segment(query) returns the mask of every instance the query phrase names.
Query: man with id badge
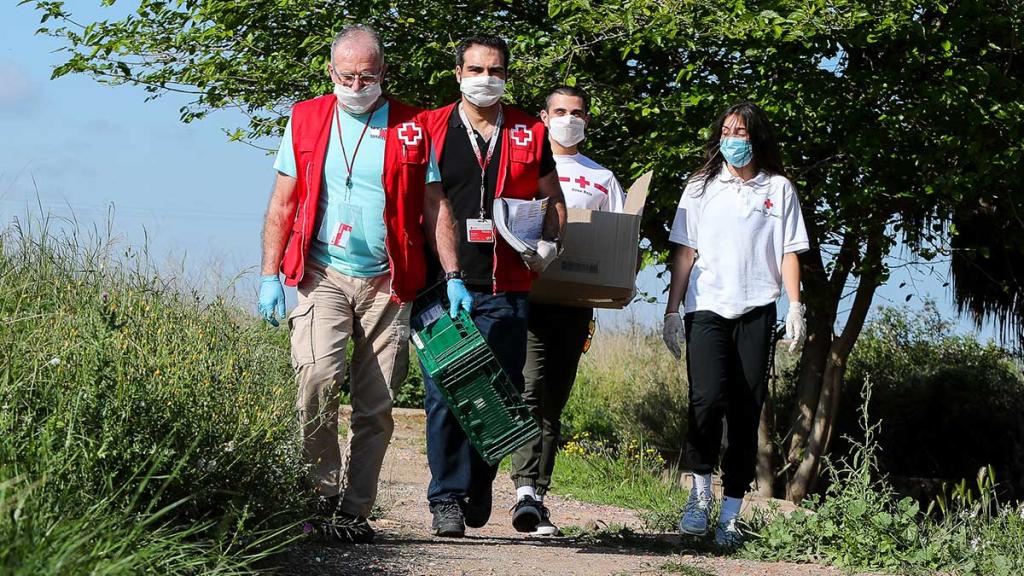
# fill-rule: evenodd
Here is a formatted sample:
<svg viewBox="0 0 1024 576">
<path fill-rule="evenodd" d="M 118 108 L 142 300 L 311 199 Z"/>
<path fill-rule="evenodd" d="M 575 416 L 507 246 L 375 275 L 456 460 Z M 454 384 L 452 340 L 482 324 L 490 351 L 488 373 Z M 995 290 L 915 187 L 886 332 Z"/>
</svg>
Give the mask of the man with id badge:
<svg viewBox="0 0 1024 576">
<path fill-rule="evenodd" d="M 424 118 L 432 140 L 441 175 L 441 191 L 427 190 L 427 219 L 436 219 L 437 242 L 457 245 L 457 259 L 447 259 L 439 250 L 438 277 L 443 271 L 453 315 L 460 306 L 471 312 L 471 317 L 513 384 L 522 392 L 526 348 L 527 297 L 534 277 L 555 259 L 567 215 L 545 127 L 540 120 L 516 108 L 501 104 L 509 62 L 509 48 L 501 38 L 481 34 L 464 39 L 457 49 L 455 74 L 462 93 L 460 101 L 427 113 Z M 435 535 L 461 538 L 467 526 L 478 529 L 487 523 L 492 509 L 492 485 L 497 471 L 478 455 L 425 370 L 427 453 L 432 478 L 427 490 Z M 536 251 L 522 256 L 494 231 L 491 205 L 499 197 L 529 200 L 548 198 L 543 234 Z M 536 502 L 521 502 L 512 511 L 512 524 L 518 532 L 532 532 L 542 518 Z"/>
<path fill-rule="evenodd" d="M 423 111 L 382 95 L 381 85 L 387 71 L 378 34 L 368 27 L 357 25 L 344 28 L 333 40 L 328 71 L 335 86 L 334 93 L 295 104 L 274 165 L 278 172 L 265 223 L 259 309 L 265 319 L 276 326 L 275 314 L 284 319 L 285 298 L 278 272 L 284 273 L 284 283 L 298 288 L 298 303 L 288 316 L 292 360 L 298 387 L 296 407 L 302 432 L 303 453 L 318 495 L 314 529 L 330 541 L 371 542 L 375 533 L 367 520 L 374 503 L 380 470 L 393 430 L 392 401 L 407 371 L 410 303 L 426 280 L 425 236 L 422 221 L 426 187 L 439 187 L 440 178 L 421 116 Z M 348 370 L 352 412 L 347 442 L 340 442 L 338 396 Z M 350 367 L 345 364 L 349 340 L 354 343 Z"/>
</svg>

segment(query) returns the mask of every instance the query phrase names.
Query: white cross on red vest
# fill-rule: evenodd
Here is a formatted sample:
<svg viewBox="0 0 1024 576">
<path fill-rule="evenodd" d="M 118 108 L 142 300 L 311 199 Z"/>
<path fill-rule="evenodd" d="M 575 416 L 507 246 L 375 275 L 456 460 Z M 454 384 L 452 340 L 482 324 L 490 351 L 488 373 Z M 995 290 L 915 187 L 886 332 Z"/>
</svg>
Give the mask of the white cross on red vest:
<svg viewBox="0 0 1024 576">
<path fill-rule="evenodd" d="M 528 145 L 532 141 L 533 137 L 532 133 L 525 124 L 516 124 L 513 129 L 510 135 L 512 140 L 517 146 L 524 147 Z"/>
<path fill-rule="evenodd" d="M 399 128 L 397 134 L 400 140 L 408 146 L 414 146 L 418 144 L 422 138 L 422 129 L 416 124 L 412 122 L 404 122 Z"/>
</svg>

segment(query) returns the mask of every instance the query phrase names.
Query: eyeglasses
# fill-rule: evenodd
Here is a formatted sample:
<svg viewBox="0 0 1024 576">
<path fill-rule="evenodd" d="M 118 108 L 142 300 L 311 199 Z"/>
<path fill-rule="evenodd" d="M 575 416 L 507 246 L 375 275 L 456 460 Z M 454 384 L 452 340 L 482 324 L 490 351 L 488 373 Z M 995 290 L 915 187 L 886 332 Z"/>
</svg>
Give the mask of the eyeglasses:
<svg viewBox="0 0 1024 576">
<path fill-rule="evenodd" d="M 382 76 L 380 73 L 372 73 L 364 72 L 359 74 L 349 73 L 340 73 L 332 67 L 331 70 L 337 78 L 341 81 L 343 85 L 350 86 L 358 79 L 362 85 L 369 85 L 378 83 Z"/>
</svg>

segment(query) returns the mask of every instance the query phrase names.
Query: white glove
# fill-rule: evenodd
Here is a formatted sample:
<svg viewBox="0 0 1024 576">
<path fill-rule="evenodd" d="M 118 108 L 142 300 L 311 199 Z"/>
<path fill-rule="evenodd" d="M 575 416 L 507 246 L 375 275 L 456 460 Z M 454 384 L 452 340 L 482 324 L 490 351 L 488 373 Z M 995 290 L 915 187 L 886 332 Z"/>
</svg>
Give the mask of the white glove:
<svg viewBox="0 0 1024 576">
<path fill-rule="evenodd" d="M 685 341 L 685 327 L 681 316 L 677 313 L 669 313 L 664 316 L 663 339 L 667 348 L 678 361 L 681 357 L 681 348 L 680 343 Z"/>
<path fill-rule="evenodd" d="M 532 271 L 539 273 L 543 272 L 558 255 L 558 247 L 556 243 L 548 240 L 539 240 L 536 251 L 526 253 L 522 255 L 523 260 Z"/>
<path fill-rule="evenodd" d="M 791 340 L 788 351 L 794 353 L 802 349 L 806 336 L 805 306 L 801 303 L 797 302 L 790 302 L 786 318 L 786 338 Z"/>
</svg>

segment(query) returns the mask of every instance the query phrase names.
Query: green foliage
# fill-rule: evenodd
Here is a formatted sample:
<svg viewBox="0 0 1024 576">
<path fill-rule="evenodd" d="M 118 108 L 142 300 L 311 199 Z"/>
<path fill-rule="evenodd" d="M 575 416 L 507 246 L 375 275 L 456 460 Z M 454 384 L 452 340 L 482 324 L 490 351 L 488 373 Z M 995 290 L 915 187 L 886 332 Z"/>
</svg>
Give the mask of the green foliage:
<svg viewBox="0 0 1024 576">
<path fill-rule="evenodd" d="M 866 438 L 864 443 L 858 445 L 850 460 L 841 460 L 838 466 L 830 467 L 830 473 L 835 479 L 824 499 L 807 502 L 810 513 L 797 511 L 786 517 L 777 517 L 758 531 L 760 537 L 751 545 L 759 557 L 790 560 L 822 562 L 856 570 L 876 569 L 894 570 L 929 559 L 915 556 L 920 535 L 917 519 L 919 511 L 917 503 L 909 498 L 896 502 L 890 487 L 877 479 L 875 429 L 869 425 L 866 408 L 863 412 Z M 792 557 L 794 550 L 812 551 L 801 557 Z M 870 396 L 870 388 L 865 387 L 865 406 Z"/>
<path fill-rule="evenodd" d="M 889 481 L 879 472 L 878 426 L 867 412 L 873 388 L 865 386 L 861 410 L 862 441 L 856 442 L 850 455 L 828 466 L 833 481 L 825 495 L 804 502 L 805 509 L 783 514 L 772 507 L 762 508 L 744 528 L 750 536 L 738 555 L 752 559 L 833 565 L 849 570 L 909 574 L 943 572 L 984 575 L 997 574 L 1007 576 L 1024 571 L 1024 507 L 999 502 L 993 469 L 983 468 L 973 488 L 961 481 L 924 511 L 913 498 L 898 499 Z M 688 493 L 676 483 L 677 473 L 660 470 L 627 446 L 613 449 L 585 437 L 574 440 L 558 456 L 553 491 L 582 500 L 641 510 L 648 533 L 672 532 Z M 655 536 L 618 527 L 608 527 L 593 534 L 574 527 L 567 535 L 590 538 L 598 545 L 664 550 L 666 545 Z M 700 542 L 689 542 L 689 546 L 705 546 Z"/>
<path fill-rule="evenodd" d="M 665 471 L 665 462 L 654 448 L 638 440 L 631 440 L 613 446 L 593 439 L 584 434 L 571 440 L 556 458 L 556 473 L 551 488 L 553 492 L 590 502 L 615 505 L 642 511 L 641 515 L 650 530 L 672 530 L 678 517 L 678 511 L 688 496 L 688 491 L 664 479 L 668 476 L 679 476 L 674 470 Z"/>
<path fill-rule="evenodd" d="M 950 323 L 942 319 L 931 302 L 920 313 L 901 308 L 883 308 L 867 326 L 851 356 L 836 435 L 859 437 L 853 400 L 869 378 L 874 389 L 873 423 L 882 422 L 877 441 L 883 448 L 878 462 L 903 492 L 912 488 L 902 478 L 932 478 L 957 480 L 973 476 L 978 469 L 992 464 L 1003 480 L 1001 492 L 1017 499 L 1024 491 L 1024 381 L 1016 357 L 992 343 L 983 344 L 971 337 L 950 334 Z M 841 453 L 849 450 L 841 440 L 835 448 Z M 935 494 L 911 492 L 926 498 Z"/>
<path fill-rule="evenodd" d="M 69 58 L 53 74 L 86 73 L 106 82 L 142 84 L 155 95 L 180 90 L 194 99 L 181 110 L 187 122 L 218 108 L 237 107 L 252 119 L 231 136 L 249 140 L 280 133 L 290 103 L 326 92 L 331 86 L 325 70 L 330 39 L 345 23 L 369 23 L 381 31 L 391 69 L 387 88 L 403 99 L 431 106 L 455 99 L 454 42 L 475 31 L 495 32 L 510 40 L 514 63 L 509 99 L 535 111 L 548 87 L 561 82 L 585 87 L 595 96 L 589 153 L 627 180 L 654 167 L 653 206 L 645 212 L 645 231 L 656 251 L 666 247 L 665 225 L 672 219 L 682 179 L 700 165 L 706 129 L 725 106 L 746 98 L 762 104 L 777 125 L 786 159 L 803 199 L 813 244 L 828 247 L 846 235 L 882 234 L 892 224 L 927 260 L 937 252 L 928 244 L 944 230 L 924 224 L 945 221 L 955 206 L 991 196 L 1015 183 L 1005 177 L 1020 160 L 1024 98 L 1020 83 L 1022 16 L 1009 2 L 774 0 L 751 3 L 727 0 L 523 1 L 449 3 L 406 0 L 346 2 L 343 7 L 301 0 L 245 4 L 221 0 L 142 0 L 136 10 L 115 18 L 80 24 L 64 1 L 22 0 L 40 11 L 44 32 L 65 40 Z"/>
<path fill-rule="evenodd" d="M 259 560 L 283 541 L 283 533 L 297 521 L 300 469 L 296 445 L 290 368 L 282 331 L 271 330 L 218 299 L 207 302 L 149 270 L 144 256 L 127 249 L 123 259 L 114 256 L 115 245 L 55 231 L 13 227 L 0 235 L 0 315 L 7 320 L 0 338 L 0 520 L 0 571 L 19 573 L 162 573 L 237 572 Z"/>
<path fill-rule="evenodd" d="M 925 516 L 916 501 L 910 498 L 896 499 L 891 485 L 879 474 L 878 459 L 877 424 L 872 424 L 867 409 L 871 396 L 871 386 L 864 386 L 861 410 L 862 442 L 856 442 L 851 456 L 829 467 L 835 481 L 824 496 L 804 502 L 809 511 L 796 511 L 787 515 L 775 514 L 754 523 L 752 533 L 756 536 L 743 548 L 746 556 L 763 560 L 825 563 L 852 570 L 878 570 L 897 573 L 915 573 L 953 570 L 959 574 L 1017 574 L 1024 568 L 1024 557 L 1020 537 L 1024 524 L 1023 509 L 998 504 L 995 495 L 994 478 L 989 470 L 979 477 L 977 499 L 962 483 L 949 499 L 942 498 L 943 517 Z"/>
<path fill-rule="evenodd" d="M 677 362 L 665 352 L 659 336 L 635 325 L 629 333 L 614 333 L 598 329 L 590 351 L 582 358 L 576 382 L 563 416 L 563 436 L 570 437 L 576 434 L 589 434 L 593 439 L 613 444 L 633 438 L 640 438 L 666 455 L 680 455 L 687 428 L 688 389 L 685 374 L 685 364 Z"/>
<path fill-rule="evenodd" d="M 425 389 L 420 365 L 416 357 L 415 352 L 411 349 L 409 354 L 410 360 L 408 373 L 401 385 L 395 399 L 395 404 L 397 407 L 421 409 L 424 407 Z"/>
</svg>

